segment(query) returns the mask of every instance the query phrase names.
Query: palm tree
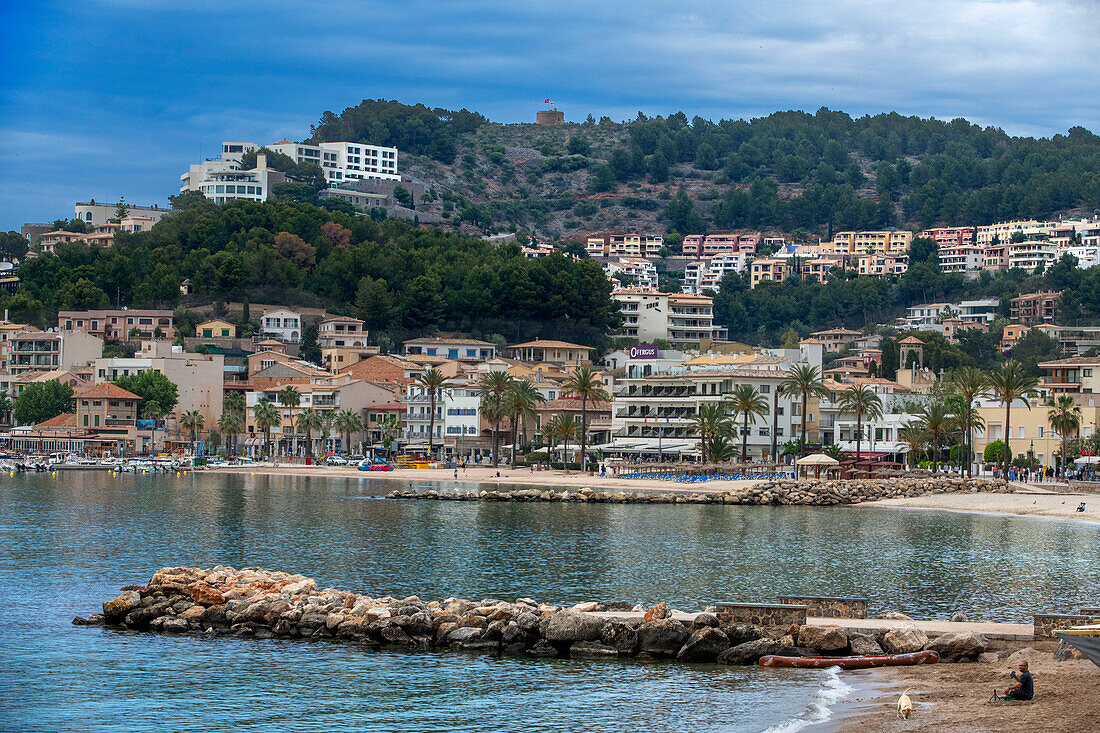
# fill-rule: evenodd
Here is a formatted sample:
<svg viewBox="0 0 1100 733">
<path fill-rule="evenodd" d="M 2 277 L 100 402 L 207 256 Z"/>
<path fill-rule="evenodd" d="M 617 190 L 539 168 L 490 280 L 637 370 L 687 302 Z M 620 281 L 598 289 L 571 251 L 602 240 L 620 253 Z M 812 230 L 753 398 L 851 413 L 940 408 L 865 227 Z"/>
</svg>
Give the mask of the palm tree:
<svg viewBox="0 0 1100 733">
<path fill-rule="evenodd" d="M 222 413 L 217 422 L 217 427 L 220 432 L 229 437 L 228 444 L 231 444 L 231 454 L 236 455 L 236 436 L 243 431 L 244 424 L 244 420 L 242 416 L 232 411 L 227 410 Z"/>
<path fill-rule="evenodd" d="M 510 415 L 512 423 L 512 435 L 511 442 L 514 454 L 517 441 L 518 426 L 522 421 L 525 433 L 526 419 L 534 419 L 536 415 L 536 406 L 546 400 L 529 381 L 523 380 L 513 380 L 504 402 L 506 411 Z"/>
<path fill-rule="evenodd" d="M 346 408 L 338 412 L 335 417 L 335 427 L 338 432 L 344 436 L 344 444 L 345 452 L 351 455 L 351 434 L 361 432 L 364 426 L 363 421 L 359 414 L 350 408 Z"/>
<path fill-rule="evenodd" d="M 904 443 L 908 446 L 907 461 L 915 464 L 928 443 L 928 435 L 921 423 L 917 421 L 909 421 L 898 430 L 898 437 L 899 441 Z"/>
<path fill-rule="evenodd" d="M 736 446 L 726 436 L 718 435 L 713 438 L 709 449 L 711 460 L 716 463 L 732 461 L 736 453 Z"/>
<path fill-rule="evenodd" d="M 749 384 L 738 384 L 731 394 L 731 404 L 735 413 L 743 416 L 741 455 L 740 461 L 745 464 L 748 460 L 747 449 L 747 441 L 750 418 L 754 425 L 757 416 L 763 417 L 767 414 L 768 404 L 755 387 Z"/>
<path fill-rule="evenodd" d="M 505 396 L 511 387 L 513 379 L 506 371 L 491 371 L 481 377 L 478 383 L 478 389 L 481 399 L 481 407 L 482 415 L 493 422 L 493 466 L 499 465 L 499 443 L 500 423 L 508 414 L 504 402 Z"/>
<path fill-rule="evenodd" d="M 721 403 L 708 403 L 701 406 L 698 411 L 691 419 L 691 431 L 700 437 L 700 445 L 701 461 L 705 464 L 714 460 L 712 448 L 716 439 L 720 437 L 727 439 L 733 434 L 733 423 L 726 411 L 725 405 Z"/>
<path fill-rule="evenodd" d="M 946 440 L 955 430 L 959 423 L 956 417 L 951 414 L 944 402 L 936 401 L 922 406 L 918 419 L 927 436 L 931 448 L 933 465 L 932 469 L 935 473 L 938 469 L 941 448 L 945 445 Z"/>
<path fill-rule="evenodd" d="M 264 433 L 265 437 L 264 451 L 265 455 L 270 454 L 270 434 L 271 428 L 280 425 L 282 421 L 280 411 L 276 405 L 265 397 L 259 400 L 254 409 L 254 418 L 256 427 Z"/>
<path fill-rule="evenodd" d="M 164 417 L 165 412 L 158 403 L 150 400 L 146 402 L 142 410 L 142 418 L 152 421 L 151 438 L 151 453 L 156 455 L 156 444 L 155 440 L 156 426 L 156 421 Z"/>
<path fill-rule="evenodd" d="M 806 364 L 802 364 L 794 368 L 780 386 L 785 393 L 799 398 L 801 402 L 801 438 L 802 450 L 805 451 L 806 437 L 807 409 L 808 398 L 812 396 L 821 398 L 830 396 L 829 390 L 824 386 L 818 367 Z"/>
<path fill-rule="evenodd" d="M 960 409 L 957 415 L 962 433 L 964 457 L 967 475 L 972 477 L 973 457 L 973 431 L 984 426 L 977 424 L 982 421 L 980 416 L 976 411 L 975 401 L 986 393 L 987 386 L 985 377 L 981 371 L 974 367 L 966 366 L 954 370 L 949 377 L 949 384 L 958 401 Z"/>
<path fill-rule="evenodd" d="M 1072 397 L 1067 395 L 1062 395 L 1045 403 L 1049 408 L 1047 417 L 1050 427 L 1058 433 L 1061 441 L 1060 464 L 1060 474 L 1064 479 L 1068 455 L 1068 440 L 1070 433 L 1078 433 L 1082 420 L 1082 408 L 1076 405 Z"/>
<path fill-rule="evenodd" d="M 328 442 L 331 435 L 335 420 L 335 412 L 330 410 L 320 411 L 321 423 L 320 431 L 321 453 L 328 453 Z"/>
<path fill-rule="evenodd" d="M 397 415 L 387 415 L 380 424 L 381 432 L 381 444 L 387 451 L 397 437 L 400 429 L 400 423 Z"/>
<path fill-rule="evenodd" d="M 191 410 L 183 413 L 180 417 L 180 426 L 189 431 L 192 453 L 194 454 L 196 450 L 196 444 L 198 439 L 198 435 L 205 425 L 205 420 L 202 414 L 195 410 Z"/>
<path fill-rule="evenodd" d="M 246 400 L 243 392 L 234 391 L 227 394 L 223 397 L 223 412 L 231 412 L 244 417 L 246 408 Z"/>
<path fill-rule="evenodd" d="M 298 414 L 296 422 L 296 429 L 304 432 L 306 444 L 306 454 L 307 462 L 311 461 L 313 454 L 312 436 L 315 431 L 321 431 L 323 428 L 323 417 L 318 411 L 310 407 Z"/>
<path fill-rule="evenodd" d="M 554 448 L 558 443 L 565 442 L 567 451 L 567 444 L 570 439 L 575 439 L 578 431 L 578 422 L 573 415 L 559 413 L 551 418 L 543 428 L 543 433 L 548 445 L 548 464 L 552 462 L 552 456 Z M 563 454 L 563 466 L 565 474 L 568 475 L 568 456 Z"/>
<path fill-rule="evenodd" d="M 289 385 L 277 393 L 277 400 L 279 404 L 290 409 L 290 422 L 293 433 L 291 454 L 295 456 L 297 445 L 297 433 L 295 429 L 295 410 L 301 405 L 301 394 L 293 385 Z"/>
<path fill-rule="evenodd" d="M 422 388 L 427 394 L 429 399 L 429 433 L 428 437 L 429 449 L 429 458 L 434 457 L 434 438 L 435 410 L 438 398 L 442 390 L 450 385 L 451 379 L 434 367 L 416 376 L 416 384 Z"/>
<path fill-rule="evenodd" d="M 603 383 L 599 377 L 598 373 L 588 366 L 584 366 L 574 371 L 568 380 L 563 384 L 563 395 L 581 399 L 580 442 L 581 446 L 581 470 L 584 471 L 586 467 L 587 409 L 589 402 L 611 402 L 611 397 L 604 388 Z"/>
<path fill-rule="evenodd" d="M 0 424 L 6 425 L 10 425 L 11 419 L 11 412 L 13 408 L 13 405 L 8 393 L 7 390 L 0 390 Z"/>
<path fill-rule="evenodd" d="M 842 412 L 854 413 L 856 417 L 856 424 L 855 439 L 856 443 L 855 458 L 858 462 L 860 455 L 860 443 L 862 436 L 862 423 L 864 416 L 874 420 L 881 419 L 883 414 L 883 407 L 881 399 L 872 389 L 865 385 L 857 385 L 848 389 L 842 393 L 837 408 Z"/>
<path fill-rule="evenodd" d="M 1030 399 L 1038 383 L 1038 379 L 1025 373 L 1021 364 L 1013 359 L 986 374 L 988 394 L 1005 405 L 1004 451 L 1002 467 L 1006 477 L 1012 454 L 1010 447 L 1010 416 L 1012 403 L 1020 399 L 1030 411 Z"/>
</svg>

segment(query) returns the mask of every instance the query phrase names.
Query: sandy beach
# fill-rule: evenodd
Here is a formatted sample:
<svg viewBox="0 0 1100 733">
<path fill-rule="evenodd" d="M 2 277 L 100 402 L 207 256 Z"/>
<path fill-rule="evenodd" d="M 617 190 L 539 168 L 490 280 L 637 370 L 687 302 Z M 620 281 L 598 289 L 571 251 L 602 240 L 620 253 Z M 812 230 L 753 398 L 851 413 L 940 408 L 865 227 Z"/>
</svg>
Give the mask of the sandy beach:
<svg viewBox="0 0 1100 733">
<path fill-rule="evenodd" d="M 1095 705 L 1100 669 L 1087 660 L 1054 661 L 1050 650 L 1025 649 L 995 663 L 981 664 L 944 664 L 872 670 L 851 674 L 843 679 L 857 690 L 837 708 L 837 718 L 822 728 L 850 733 L 873 731 L 989 731 L 1043 730 L 1047 733 L 1074 733 L 1100 729 L 1100 708 Z M 1027 658 L 1035 681 L 1036 695 L 1034 700 L 1026 702 L 993 702 L 989 699 L 994 689 L 1002 690 L 1012 682 L 1008 676 L 1021 658 Z M 909 721 L 898 719 L 896 713 L 897 698 L 909 687 L 915 708 Z"/>
<path fill-rule="evenodd" d="M 1080 520 L 1094 522 L 1100 520 L 1100 496 L 1093 494 L 1030 493 L 1002 494 L 998 493 L 982 493 L 978 494 L 931 494 L 919 497 L 888 499 L 865 503 L 860 506 L 914 509 L 930 509 Z M 1087 512 L 1079 513 L 1074 510 L 1083 500 L 1087 506 Z"/>
</svg>

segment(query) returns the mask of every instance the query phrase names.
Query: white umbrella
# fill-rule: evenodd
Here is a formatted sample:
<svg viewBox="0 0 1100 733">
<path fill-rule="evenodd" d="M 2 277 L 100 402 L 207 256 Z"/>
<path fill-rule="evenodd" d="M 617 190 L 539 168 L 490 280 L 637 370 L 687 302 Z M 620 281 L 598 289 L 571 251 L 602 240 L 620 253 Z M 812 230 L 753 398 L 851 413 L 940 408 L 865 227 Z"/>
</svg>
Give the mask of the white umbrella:
<svg viewBox="0 0 1100 733">
<path fill-rule="evenodd" d="M 826 466 L 839 464 L 839 461 L 823 453 L 817 453 L 805 457 L 798 460 L 798 465 L 803 466 Z"/>
</svg>

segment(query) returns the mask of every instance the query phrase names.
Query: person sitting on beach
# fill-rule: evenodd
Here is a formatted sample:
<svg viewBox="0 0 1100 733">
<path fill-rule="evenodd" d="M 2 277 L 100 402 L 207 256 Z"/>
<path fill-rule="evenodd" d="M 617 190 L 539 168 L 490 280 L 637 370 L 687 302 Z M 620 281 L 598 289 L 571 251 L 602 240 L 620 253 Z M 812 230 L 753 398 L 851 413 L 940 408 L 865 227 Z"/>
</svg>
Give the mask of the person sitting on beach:
<svg viewBox="0 0 1100 733">
<path fill-rule="evenodd" d="M 1019 665 L 1019 677 L 1014 670 L 1010 675 L 1016 682 L 1004 690 L 1004 695 L 1003 700 L 1031 700 L 1034 695 L 1034 687 L 1032 675 L 1028 670 L 1028 661 L 1021 661 Z"/>
<path fill-rule="evenodd" d="M 1087 511 L 1087 508 L 1085 502 L 1082 502 L 1077 506 L 1075 511 L 1079 513 L 1083 513 Z"/>
</svg>

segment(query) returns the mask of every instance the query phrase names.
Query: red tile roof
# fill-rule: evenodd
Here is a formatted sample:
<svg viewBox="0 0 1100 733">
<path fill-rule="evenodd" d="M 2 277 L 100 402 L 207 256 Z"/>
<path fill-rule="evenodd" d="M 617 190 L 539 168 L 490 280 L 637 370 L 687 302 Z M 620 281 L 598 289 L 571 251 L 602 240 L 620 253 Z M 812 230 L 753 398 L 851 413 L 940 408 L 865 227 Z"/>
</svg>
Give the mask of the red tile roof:
<svg viewBox="0 0 1100 733">
<path fill-rule="evenodd" d="M 74 390 L 74 396 L 78 398 L 95 398 L 141 400 L 141 397 L 110 382 L 105 382 L 89 387 L 79 387 Z"/>
</svg>

